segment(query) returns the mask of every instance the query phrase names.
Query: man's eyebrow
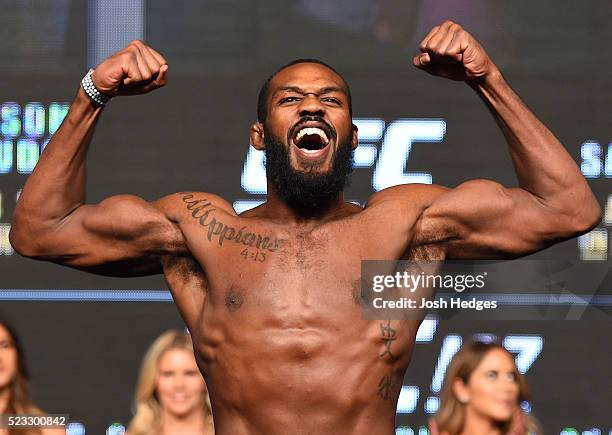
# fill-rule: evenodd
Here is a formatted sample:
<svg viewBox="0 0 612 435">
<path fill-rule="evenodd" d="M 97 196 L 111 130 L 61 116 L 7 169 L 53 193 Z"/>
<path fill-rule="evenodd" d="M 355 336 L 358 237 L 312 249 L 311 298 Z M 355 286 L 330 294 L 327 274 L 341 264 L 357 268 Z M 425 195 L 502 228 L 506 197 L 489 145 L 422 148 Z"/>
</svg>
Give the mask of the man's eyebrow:
<svg viewBox="0 0 612 435">
<path fill-rule="evenodd" d="M 339 92 L 343 93 L 347 96 L 347 91 L 343 87 L 335 86 L 329 86 L 318 89 L 316 93 L 320 95 L 329 93 L 334 92 Z M 295 92 L 302 95 L 307 94 L 305 90 L 297 86 L 282 86 L 277 88 L 274 94 L 285 91 L 290 91 Z"/>
</svg>

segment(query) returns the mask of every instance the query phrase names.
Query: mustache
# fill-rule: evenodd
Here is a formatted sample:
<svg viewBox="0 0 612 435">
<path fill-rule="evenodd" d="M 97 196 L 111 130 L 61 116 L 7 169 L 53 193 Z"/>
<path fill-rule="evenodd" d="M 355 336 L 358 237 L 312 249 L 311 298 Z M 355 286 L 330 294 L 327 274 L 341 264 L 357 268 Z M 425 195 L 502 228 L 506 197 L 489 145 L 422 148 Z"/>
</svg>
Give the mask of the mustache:
<svg viewBox="0 0 612 435">
<path fill-rule="evenodd" d="M 317 122 L 321 123 L 325 125 L 328 131 L 325 133 L 329 133 L 330 139 L 337 140 L 337 134 L 335 128 L 321 116 L 313 115 L 311 116 L 305 116 L 301 117 L 299 121 L 291 127 L 288 133 L 288 143 L 294 135 L 295 131 L 299 128 L 304 124 L 310 122 Z"/>
</svg>

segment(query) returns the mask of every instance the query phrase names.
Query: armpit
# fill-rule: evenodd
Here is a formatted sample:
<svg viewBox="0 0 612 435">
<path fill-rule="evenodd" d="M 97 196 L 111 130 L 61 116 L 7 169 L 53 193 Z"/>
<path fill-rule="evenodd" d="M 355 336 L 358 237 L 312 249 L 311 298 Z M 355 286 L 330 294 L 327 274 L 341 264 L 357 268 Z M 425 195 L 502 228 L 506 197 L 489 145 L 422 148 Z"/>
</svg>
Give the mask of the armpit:
<svg viewBox="0 0 612 435">
<path fill-rule="evenodd" d="M 167 277 L 170 275 L 183 281 L 195 281 L 207 288 L 207 280 L 203 269 L 197 260 L 190 255 L 167 255 L 162 257 L 161 262 L 165 273 Z"/>
<path fill-rule="evenodd" d="M 410 246 L 402 257 L 403 260 L 438 261 L 443 261 L 446 257 L 446 252 L 443 244 L 434 244 L 418 245 L 412 244 Z"/>
</svg>

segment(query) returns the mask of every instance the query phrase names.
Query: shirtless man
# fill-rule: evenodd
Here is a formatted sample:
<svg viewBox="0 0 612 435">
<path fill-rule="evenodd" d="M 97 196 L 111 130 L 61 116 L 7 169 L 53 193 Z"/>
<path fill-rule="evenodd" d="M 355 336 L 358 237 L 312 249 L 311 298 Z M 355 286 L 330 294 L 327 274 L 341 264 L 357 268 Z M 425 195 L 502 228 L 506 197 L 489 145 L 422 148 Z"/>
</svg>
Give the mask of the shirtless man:
<svg viewBox="0 0 612 435">
<path fill-rule="evenodd" d="M 251 146 L 267 152 L 268 195 L 266 204 L 238 215 L 227 201 L 209 192 L 182 192 L 151 202 L 129 195 L 113 196 L 95 205 L 85 205 L 85 164 L 87 148 L 102 110 L 80 89 L 62 126 L 53 137 L 22 191 L 9 239 L 19 254 L 100 274 L 122 276 L 163 273 L 179 309 L 193 337 L 196 357 L 210 390 L 216 429 L 219 434 L 393 434 L 398 395 L 413 349 L 419 321 L 364 321 L 357 301 L 362 259 L 435 258 L 505 258 L 522 256 L 590 230 L 600 219 L 600 207 L 575 163 L 556 138 L 521 102 L 476 40 L 456 23 L 445 22 L 426 35 L 412 63 L 427 73 L 468 83 L 485 102 L 505 134 L 521 188 L 507 188 L 488 180 L 471 180 L 453 189 L 432 185 L 399 185 L 373 194 L 364 208 L 344 201 L 342 190 L 350 169 L 351 150 L 357 146 L 357 128 L 352 124 L 349 88 L 340 74 L 317 62 L 299 62 L 279 70 L 262 89 L 257 121 L 250 129 Z M 140 41 L 136 41 L 100 64 L 92 75 L 96 88 L 109 96 L 144 93 L 165 85 L 168 67 L 163 57 Z"/>
</svg>

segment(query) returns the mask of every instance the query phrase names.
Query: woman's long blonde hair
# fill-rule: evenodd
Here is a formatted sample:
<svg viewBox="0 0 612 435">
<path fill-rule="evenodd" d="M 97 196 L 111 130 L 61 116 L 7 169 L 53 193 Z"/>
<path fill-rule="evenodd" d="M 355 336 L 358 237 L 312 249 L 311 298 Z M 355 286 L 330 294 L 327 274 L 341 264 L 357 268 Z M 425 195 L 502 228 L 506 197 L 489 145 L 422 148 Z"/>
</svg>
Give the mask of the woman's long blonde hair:
<svg viewBox="0 0 612 435">
<path fill-rule="evenodd" d="M 192 340 L 189 334 L 181 330 L 169 330 L 158 337 L 151 345 L 144 356 L 139 374 L 139 378 L 134 399 L 134 416 L 129 425 L 127 432 L 131 435 L 157 435 L 161 430 L 161 414 L 160 405 L 156 393 L 156 381 L 159 361 L 165 352 L 174 349 L 181 349 L 193 352 Z M 202 409 L 205 422 L 212 421 L 212 413 L 209 399 L 207 394 Z"/>
<path fill-rule="evenodd" d="M 465 423 L 465 404 L 461 403 L 453 392 L 453 383 L 458 379 L 467 384 L 470 376 L 486 355 L 493 350 L 501 350 L 511 356 L 514 361 L 512 354 L 499 344 L 473 341 L 467 343 L 459 350 L 450 363 L 447 370 L 441 394 L 441 402 L 439 410 L 434 419 L 438 427 L 439 432 L 454 435 L 460 434 Z M 529 399 L 530 392 L 525 378 L 514 365 L 514 370 L 519 388 L 518 403 Z M 540 434 L 541 430 L 535 420 L 528 415 L 523 413 L 522 418 L 522 426 L 524 426 L 524 434 Z M 502 433 L 508 433 L 513 422 L 511 419 L 502 426 Z"/>
</svg>

